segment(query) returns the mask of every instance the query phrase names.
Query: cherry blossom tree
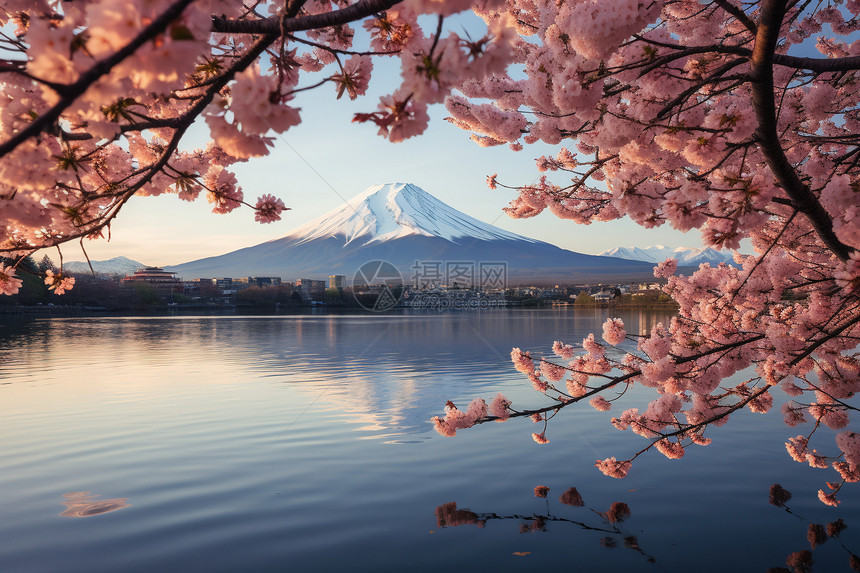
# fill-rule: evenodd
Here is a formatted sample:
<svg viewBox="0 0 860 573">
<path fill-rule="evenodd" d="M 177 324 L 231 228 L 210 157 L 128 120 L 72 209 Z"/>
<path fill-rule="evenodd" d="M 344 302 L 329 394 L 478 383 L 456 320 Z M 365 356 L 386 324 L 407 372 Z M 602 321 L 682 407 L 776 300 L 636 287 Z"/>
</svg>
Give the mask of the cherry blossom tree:
<svg viewBox="0 0 860 573">
<path fill-rule="evenodd" d="M 230 165 L 267 153 L 275 135 L 301 122 L 298 103 L 304 90 L 334 88 L 339 97 L 357 98 L 367 91 L 375 58 L 396 57 L 401 60 L 401 84 L 372 111 L 355 115 L 393 142 L 417 135 L 427 126 L 427 105 L 444 101 L 453 124 L 470 132 L 479 146 L 509 145 L 515 152 L 540 141 L 559 150 L 536 161 L 546 174 L 537 185 L 520 186 L 508 214 L 528 218 L 544 210 L 581 224 L 627 217 L 648 229 L 667 223 L 680 230 L 699 229 L 706 245 L 736 250 L 747 239 L 757 254 L 736 259 L 742 268 L 702 266 L 690 276 L 678 276 L 676 261 L 666 261 L 654 271 L 669 280 L 665 290 L 681 306 L 677 317 L 638 338 L 616 318 L 605 324 L 602 343 L 592 335 L 576 346 L 557 341 L 554 361 L 513 349 L 513 362 L 551 402 L 540 408 L 517 408 L 501 394 L 488 405 L 478 398 L 463 412 L 450 402 L 435 427 L 446 436 L 481 422 L 527 416 L 539 422 L 584 399 L 603 412 L 633 383 L 654 389 L 659 396 L 642 411 L 629 408 L 611 421 L 644 437 L 648 443 L 630 458 L 598 460 L 597 467 L 607 475 L 623 477 L 636 457 L 652 449 L 678 459 L 691 444 L 707 445 L 709 430 L 742 408 L 767 413 L 777 387 L 794 399 L 782 407 L 786 423 L 814 422 L 812 432 L 789 439 L 787 450 L 797 461 L 837 471 L 840 478 L 818 496 L 832 506 L 843 483 L 860 481 L 860 435 L 848 429 L 860 375 L 857 348 L 860 335 L 860 165 L 858 94 L 860 0 L 816 0 L 571 0 L 287 0 L 280 2 L 209 0 L 7 0 L 0 8 L 0 252 L 10 257 L 0 264 L 0 293 L 13 294 L 20 286 L 14 262 L 40 248 L 108 236 L 111 221 L 132 196 L 174 193 L 187 201 L 205 195 L 219 214 L 247 204 L 262 223 L 275 220 L 287 205 L 269 194 L 247 203 Z M 446 17 L 470 9 L 486 22 L 486 33 L 475 40 L 446 27 Z M 179 144 L 197 119 L 205 122 L 212 140 L 204 149 L 187 150 Z M 45 277 L 56 293 L 73 287 L 61 269 Z M 636 340 L 634 353 L 606 350 Z M 836 432 L 835 444 L 821 437 L 824 426 Z M 548 442 L 546 426 L 534 439 Z"/>
<path fill-rule="evenodd" d="M 735 249 L 747 238 L 756 255 L 735 257 L 740 267 L 703 265 L 689 276 L 679 276 L 675 259 L 658 265 L 654 275 L 669 279 L 665 290 L 680 306 L 677 316 L 642 336 L 626 332 L 621 319 L 609 319 L 599 341 L 592 334 L 576 346 L 556 341 L 552 359 L 513 349 L 513 363 L 551 403 L 541 408 L 516 408 L 501 393 L 488 405 L 479 397 L 464 412 L 449 402 L 444 415 L 433 420 L 443 436 L 483 422 L 526 416 L 544 426 L 532 436 L 539 445 L 549 442 L 546 421 L 568 406 L 586 400 L 599 411 L 606 411 L 634 383 L 655 390 L 656 397 L 643 409 L 629 408 L 611 418 L 612 426 L 644 436 L 646 444 L 630 456 L 597 460 L 596 467 L 609 477 L 625 477 L 637 457 L 653 449 L 672 459 L 681 458 L 689 446 L 710 444 L 710 427 L 723 425 L 739 409 L 768 413 L 778 390 L 789 396 L 781 411 L 789 427 L 811 421 L 810 432 L 787 439 L 787 453 L 796 461 L 838 473 L 817 495 L 824 504 L 835 505 L 843 484 L 860 480 L 860 435 L 849 428 L 860 377 L 857 348 L 860 341 L 860 117 L 858 113 L 860 42 L 850 36 L 860 28 L 860 3 L 715 0 L 582 2 L 506 4 L 525 40 L 516 45 L 515 72 L 464 82 L 446 102 L 453 123 L 472 132 L 479 146 L 510 145 L 515 151 L 536 141 L 559 146 L 558 153 L 537 159 L 538 170 L 548 172 L 536 185 L 516 187 L 519 195 L 506 211 L 513 217 L 532 217 L 546 210 L 580 224 L 628 217 L 647 229 L 667 223 L 680 231 L 699 229 L 708 247 Z M 487 179 L 491 188 L 499 185 L 495 174 Z M 824 427 L 836 434 L 827 440 Z"/>
</svg>

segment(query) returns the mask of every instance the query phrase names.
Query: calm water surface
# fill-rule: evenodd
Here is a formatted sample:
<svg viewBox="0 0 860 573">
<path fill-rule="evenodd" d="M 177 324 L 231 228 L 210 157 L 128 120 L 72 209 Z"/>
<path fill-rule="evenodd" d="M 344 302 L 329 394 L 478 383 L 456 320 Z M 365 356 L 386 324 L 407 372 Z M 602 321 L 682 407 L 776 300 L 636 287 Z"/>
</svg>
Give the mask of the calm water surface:
<svg viewBox="0 0 860 573">
<path fill-rule="evenodd" d="M 631 391 L 606 414 L 582 405 L 569 408 L 549 424 L 549 445 L 537 446 L 530 437 L 537 426 L 522 420 L 478 426 L 451 439 L 437 435 L 428 421 L 449 399 L 464 407 L 475 396 L 489 399 L 501 391 L 525 407 L 545 404 L 509 362 L 511 346 L 547 353 L 554 339 L 577 343 L 589 332 L 599 332 L 605 311 L 495 311 L 468 313 L 362 316 L 218 317 L 53 319 L 0 323 L 0 572 L 359 571 L 519 570 L 534 567 L 591 571 L 762 571 L 784 565 L 788 554 L 808 548 L 807 525 L 845 519 L 847 531 L 812 551 L 816 571 L 848 571 L 849 550 L 860 554 L 860 497 L 847 487 L 839 510 L 821 506 L 814 494 L 833 475 L 800 466 L 787 457 L 782 442 L 810 428 L 785 428 L 777 407 L 772 415 L 744 413 L 710 434 L 714 445 L 689 449 L 684 460 L 671 461 L 656 453 L 642 455 L 625 481 L 604 477 L 592 466 L 597 457 L 627 457 L 644 444 L 640 437 L 612 429 L 607 420 L 627 407 L 645 407 L 650 394 Z M 768 487 L 776 481 L 794 493 L 790 513 L 768 504 Z M 652 311 L 620 314 L 632 333 L 668 317 Z M 600 515 L 618 500 L 629 505 L 631 517 L 613 526 Z M 583 496 L 585 507 L 561 505 L 559 495 L 574 485 Z M 551 487 L 547 501 L 533 497 L 536 484 Z"/>
</svg>

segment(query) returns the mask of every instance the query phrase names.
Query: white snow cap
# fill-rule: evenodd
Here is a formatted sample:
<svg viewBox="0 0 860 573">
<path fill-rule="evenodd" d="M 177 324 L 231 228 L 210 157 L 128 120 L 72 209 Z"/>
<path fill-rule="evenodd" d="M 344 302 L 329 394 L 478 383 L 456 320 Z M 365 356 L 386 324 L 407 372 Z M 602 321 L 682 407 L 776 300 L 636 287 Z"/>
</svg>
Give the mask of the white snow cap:
<svg viewBox="0 0 860 573">
<path fill-rule="evenodd" d="M 370 187 L 341 206 L 291 232 L 288 237 L 298 239 L 300 243 L 321 238 L 345 236 L 345 244 L 353 243 L 365 245 L 413 235 L 443 238 L 453 242 L 463 238 L 472 238 L 484 240 L 512 240 L 533 243 L 539 242 L 480 221 L 453 208 L 417 186 L 410 183 L 395 182 Z"/>
<path fill-rule="evenodd" d="M 597 255 L 607 256 L 631 260 L 637 260 L 656 264 L 668 258 L 676 258 L 681 265 L 696 266 L 704 262 L 715 264 L 722 262 L 733 263 L 733 256 L 731 251 L 717 251 L 711 248 L 678 247 L 674 249 L 661 245 L 656 245 L 648 247 L 618 247 L 606 250 Z"/>
</svg>

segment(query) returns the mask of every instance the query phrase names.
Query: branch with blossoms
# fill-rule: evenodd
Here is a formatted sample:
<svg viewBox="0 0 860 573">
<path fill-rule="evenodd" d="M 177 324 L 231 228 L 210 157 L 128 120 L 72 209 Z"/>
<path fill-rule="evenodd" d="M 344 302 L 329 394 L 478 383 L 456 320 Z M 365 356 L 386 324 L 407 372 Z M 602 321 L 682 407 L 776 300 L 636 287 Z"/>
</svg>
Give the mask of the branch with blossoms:
<svg viewBox="0 0 860 573">
<path fill-rule="evenodd" d="M 480 79 L 506 67 L 517 35 L 504 17 L 487 18 L 487 33 L 475 42 L 443 29 L 444 17 L 469 8 L 469 2 L 437 2 L 422 0 L 359 0 L 355 2 L 291 2 L 269 5 L 219 5 L 217 14 L 209 13 L 210 3 L 193 0 L 157 0 L 153 2 L 88 0 L 0 8 L 0 24 L 16 26 L 14 36 L 4 32 L 0 40 L 0 71 L 5 79 L 0 100 L 0 191 L 4 217 L 0 222 L 0 251 L 20 260 L 37 249 L 60 245 L 71 240 L 102 238 L 131 196 L 175 193 L 183 200 L 195 200 L 204 190 L 217 213 L 226 213 L 243 204 L 252 207 L 259 222 L 276 221 L 286 208 L 284 201 L 268 194 L 247 203 L 238 182 L 229 170 L 233 164 L 266 154 L 273 142 L 270 132 L 282 133 L 302 120 L 294 99 L 303 92 L 333 83 L 338 99 L 346 93 L 351 100 L 364 95 L 371 79 L 373 57 L 399 57 L 403 62 L 403 84 L 366 118 L 386 117 L 379 123 L 381 134 L 394 142 L 421 133 L 427 126 L 427 105 L 441 101 L 462 78 Z M 213 140 L 203 149 L 184 151 L 181 144 L 191 124 L 204 118 Z M 354 25 L 362 23 L 369 32 L 367 48 L 354 47 Z M 436 14 L 438 24 L 426 34 L 418 23 L 419 14 Z M 12 269 L 1 276 L 3 292 L 17 291 Z M 320 79 L 300 85 L 300 79 L 315 74 Z"/>
<path fill-rule="evenodd" d="M 449 402 L 443 416 L 432 420 L 439 434 L 447 436 L 481 423 L 523 417 L 544 423 L 544 431 L 531 434 L 538 444 L 547 444 L 546 423 L 562 409 L 588 398 L 593 408 L 607 412 L 633 383 L 659 390 L 661 396 L 649 404 L 645 413 L 631 407 L 610 421 L 616 429 L 632 431 L 650 441 L 626 460 L 611 457 L 595 462 L 599 470 L 610 477 L 625 478 L 636 458 L 654 448 L 670 459 L 682 458 L 689 445 L 708 445 L 707 428 L 727 423 L 731 414 L 745 408 L 756 413 L 767 413 L 773 405 L 772 389 L 779 385 L 789 396 L 809 395 L 809 403 L 791 402 L 782 407 L 785 421 L 790 427 L 806 421 L 805 412 L 816 421 L 811 434 L 790 439 L 786 445 L 791 458 L 817 468 L 834 468 L 843 480 L 828 493 L 820 490 L 819 499 L 834 506 L 843 483 L 860 481 L 860 436 L 847 430 L 835 435 L 839 455 L 826 456 L 808 447 L 811 436 L 822 423 L 833 430 L 844 430 L 849 421 L 848 414 L 859 409 L 849 402 L 860 389 L 858 353 L 840 355 L 839 350 L 856 347 L 860 322 L 860 300 L 856 289 L 844 289 L 826 318 L 798 315 L 810 309 L 784 301 L 781 293 L 806 280 L 803 275 L 788 277 L 795 269 L 784 269 L 784 276 L 752 276 L 759 261 L 749 258 L 744 269 L 704 265 L 691 277 L 675 276 L 677 262 L 671 259 L 654 270 L 656 275 L 670 277 L 665 292 L 681 303 L 680 315 L 672 319 L 668 328 L 658 323 L 647 336 L 638 338 L 638 354 L 627 353 L 622 360 L 607 359 L 606 348 L 589 335 L 578 348 L 558 341 L 552 347 L 556 357 L 573 360 L 566 366 L 514 348 L 511 355 L 515 368 L 528 376 L 535 390 L 554 402 L 541 408 L 517 409 L 500 393 L 487 405 L 482 398 L 472 401 L 465 412 Z M 603 340 L 610 346 L 617 346 L 629 338 L 620 319 L 609 319 L 604 323 Z M 758 310 L 734 304 L 734 297 L 749 303 L 749 290 L 768 296 L 758 300 Z M 754 367 L 759 375 L 726 385 L 724 380 Z M 805 323 L 809 330 L 788 335 L 787 318 L 797 319 L 796 328 Z M 604 393 L 615 390 L 618 395 L 607 400 Z M 564 379 L 564 391 L 555 385 Z"/>
<path fill-rule="evenodd" d="M 745 222 L 767 217 L 769 201 L 786 202 L 805 215 L 826 247 L 844 263 L 854 249 L 844 236 L 854 230 L 833 228 L 834 209 L 827 210 L 819 195 L 822 187 L 810 186 L 807 174 L 791 175 L 803 157 L 792 134 L 816 133 L 817 126 L 796 112 L 787 124 L 789 110 L 828 92 L 826 116 L 857 118 L 855 81 L 858 64 L 857 57 L 837 57 L 833 49 L 824 49 L 829 58 L 791 58 L 776 52 L 775 35 L 786 10 L 782 2 L 765 2 L 757 24 L 734 2 L 722 1 L 681 8 L 678 4 L 664 9 L 659 20 L 623 43 L 613 45 L 614 24 L 606 20 L 604 37 L 585 30 L 580 38 L 548 28 L 544 42 L 531 45 L 520 55 L 528 80 L 495 77 L 492 82 L 468 83 L 461 88 L 467 98 L 448 98 L 452 122 L 479 135 L 515 145 L 540 141 L 552 144 L 575 138 L 580 154 L 594 154 L 594 162 L 582 161 L 563 146 L 557 158 L 540 157 L 537 167 L 554 171 L 577 165 L 600 164 L 600 169 L 579 173 L 573 185 L 554 185 L 543 179 L 538 186 L 523 186 L 508 212 L 513 217 L 533 217 L 548 208 L 560 217 L 586 223 L 628 216 L 647 227 L 669 223 L 683 231 L 703 227 L 705 242 L 717 247 L 736 247 L 739 238 L 756 229 Z M 500 109 L 510 110 L 508 123 L 520 122 L 520 131 L 507 138 L 495 136 L 472 112 L 495 104 L 472 104 L 471 98 L 491 98 Z M 856 171 L 857 130 L 837 128 L 845 157 L 829 151 L 828 177 Z M 587 5 L 560 9 L 556 22 L 573 20 L 600 9 Z M 857 28 L 856 19 L 844 23 L 832 9 L 823 17 L 842 34 Z M 713 44 L 685 44 L 685 33 L 701 38 L 701 28 L 712 29 Z M 799 25 L 796 34 L 806 33 L 822 15 L 813 13 Z M 642 26 L 655 16 L 647 7 L 639 7 Z M 799 40 L 779 37 L 779 51 Z M 557 72 L 569 83 L 545 83 Z M 783 146 L 796 158 L 788 170 Z M 535 99 L 541 81 L 551 92 Z M 522 122 L 525 113 L 537 114 L 539 120 Z M 781 93 L 779 113 L 774 102 L 774 93 Z M 765 180 L 752 176 L 764 168 Z M 740 113 L 744 106 L 753 108 L 747 116 Z M 598 188 L 604 180 L 609 184 L 609 191 Z M 774 187 L 789 195 L 781 198 Z M 743 73 L 728 75 L 735 67 Z"/>
<path fill-rule="evenodd" d="M 689 276 L 676 276 L 677 261 L 662 263 L 655 272 L 669 281 L 664 290 L 679 305 L 678 316 L 638 340 L 638 353 L 620 361 L 605 360 L 593 337 L 582 342 L 584 354 L 566 368 L 514 352 L 514 363 L 553 404 L 542 408 L 513 410 L 503 395 L 496 398 L 483 416 L 481 402 L 473 402 L 466 412 L 449 412 L 435 423 L 444 435 L 473 423 L 517 417 L 553 415 L 586 397 L 601 411 L 613 404 L 600 394 L 642 384 L 660 394 L 643 413 L 631 408 L 612 421 L 615 426 L 642 434 L 650 443 L 628 460 L 605 459 L 596 464 L 607 475 L 624 476 L 637 456 L 654 448 L 676 459 L 690 443 L 703 442 L 706 428 L 728 422 L 729 414 L 744 408 L 763 413 L 771 408 L 775 386 L 800 399 L 782 408 L 788 426 L 809 418 L 834 431 L 838 455 L 822 455 L 799 441 L 788 448 L 797 461 L 835 469 L 846 482 L 858 481 L 858 453 L 849 427 L 860 385 L 860 363 L 855 349 L 860 341 L 860 187 L 860 60 L 839 37 L 848 38 L 860 28 L 860 5 L 845 9 L 777 0 L 744 3 L 733 0 L 718 0 L 695 3 L 579 3 L 559 5 L 530 20 L 520 15 L 521 32 L 533 37 L 516 52 L 522 73 L 462 83 L 460 94 L 445 101 L 453 124 L 472 132 L 479 144 L 508 144 L 513 150 L 537 142 L 557 146 L 559 152 L 538 157 L 539 183 L 521 186 L 500 184 L 498 174 L 488 177 L 488 186 L 516 189 L 518 195 L 506 210 L 514 218 L 535 217 L 545 211 L 582 225 L 625 217 L 648 229 L 667 224 L 681 231 L 698 230 L 706 247 L 737 250 L 745 239 L 756 255 L 735 255 L 735 267 L 703 265 Z M 818 49 L 821 58 L 801 58 L 785 54 L 792 45 Z M 819 494 L 825 503 L 836 503 L 835 492 Z M 532 436 L 540 444 L 548 441 L 545 430 Z M 565 389 L 552 385 L 568 376 Z"/>
</svg>

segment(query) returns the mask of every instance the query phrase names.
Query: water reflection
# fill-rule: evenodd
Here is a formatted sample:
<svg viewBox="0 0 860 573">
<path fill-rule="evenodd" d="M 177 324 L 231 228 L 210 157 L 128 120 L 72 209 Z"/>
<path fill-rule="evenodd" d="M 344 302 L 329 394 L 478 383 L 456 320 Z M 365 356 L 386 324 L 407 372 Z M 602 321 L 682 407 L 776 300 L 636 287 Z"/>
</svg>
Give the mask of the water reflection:
<svg viewBox="0 0 860 573">
<path fill-rule="evenodd" d="M 430 419 L 445 400 L 493 393 L 505 380 L 520 381 L 510 362 L 511 347 L 543 349 L 556 337 L 578 341 L 599 326 L 607 311 L 601 308 L 578 311 L 521 311 L 365 316 L 201 317 L 111 319 L 107 318 L 37 320 L 0 332 L 0 378 L 34 381 L 41 385 L 59 384 L 66 390 L 73 381 L 77 393 L 84 385 L 98 386 L 123 401 L 136 400 L 175 383 L 176 365 L 183 364 L 182 382 L 228 387 L 253 372 L 276 383 L 287 383 L 328 411 L 349 416 L 363 436 L 396 442 L 428 438 Z M 667 312 L 631 311 L 622 316 L 632 331 L 645 331 L 659 320 L 669 321 Z M 65 373 L 83 368 L 101 372 L 97 381 L 69 380 Z M 36 351 L 40 356 L 40 370 L 34 379 L 31 360 Z M 128 365 L 133 365 L 142 375 L 128 377 Z"/>
<path fill-rule="evenodd" d="M 806 532 L 806 539 L 811 549 L 803 549 L 790 553 L 784 561 L 788 568 L 781 567 L 773 567 L 768 569 L 768 573 L 806 573 L 813 570 L 814 558 L 813 551 L 826 543 L 829 539 L 833 539 L 838 546 L 848 554 L 848 564 L 852 571 L 860 571 L 860 558 L 849 549 L 838 537 L 847 527 L 843 519 L 839 518 L 825 525 L 818 523 L 809 523 Z M 804 517 L 794 512 L 788 505 L 792 497 L 791 493 L 779 484 L 773 484 L 770 489 L 769 502 L 770 504 L 783 509 L 789 514 L 803 521 L 807 521 Z"/>
<path fill-rule="evenodd" d="M 491 520 L 510 520 L 519 522 L 519 533 L 548 532 L 551 524 L 562 524 L 575 527 L 595 535 L 603 534 L 596 541 L 602 548 L 613 549 L 620 545 L 638 552 L 649 563 L 656 563 L 656 559 L 641 548 L 638 538 L 619 525 L 631 516 L 631 510 L 625 502 L 613 502 L 606 511 L 599 511 L 586 505 L 581 495 L 575 487 L 569 488 L 562 493 L 558 500 L 560 504 L 575 508 L 584 508 L 576 513 L 586 512 L 584 516 L 578 515 L 565 516 L 558 511 L 552 511 L 548 495 L 550 488 L 546 486 L 536 486 L 534 490 L 534 497 L 546 499 L 545 506 L 541 512 L 536 512 L 531 515 L 490 512 L 477 513 L 469 509 L 458 508 L 456 502 L 449 502 L 438 506 L 435 511 L 437 526 L 441 528 L 455 527 L 465 525 L 476 525 L 482 529 Z"/>
<path fill-rule="evenodd" d="M 439 505 L 435 511 L 436 521 L 438 528 L 450 528 L 467 525 L 474 525 L 484 529 L 490 521 L 518 521 L 520 534 L 539 533 L 548 533 L 558 526 L 575 527 L 583 531 L 585 535 L 593 535 L 600 546 L 609 549 L 623 547 L 636 551 L 649 563 L 656 563 L 657 559 L 640 547 L 639 538 L 620 525 L 631 517 L 631 510 L 626 502 L 613 502 L 607 510 L 601 511 L 588 506 L 576 488 L 572 487 L 564 491 L 558 498 L 559 507 L 555 510 L 551 506 L 550 487 L 538 486 L 534 488 L 534 497 L 546 500 L 544 508 L 531 514 L 499 512 L 479 512 L 459 507 L 455 501 Z M 769 503 L 784 510 L 794 519 L 804 522 L 797 532 L 805 528 L 805 537 L 808 545 L 786 555 L 784 559 L 786 567 L 780 566 L 768 568 L 766 573 L 807 573 L 817 569 L 813 567 L 821 547 L 830 542 L 830 555 L 821 556 L 825 562 L 832 562 L 833 551 L 842 551 L 850 570 L 860 571 L 860 557 L 845 545 L 839 535 L 848 527 L 843 519 L 839 518 L 826 524 L 810 522 L 787 506 L 792 494 L 776 483 L 771 487 Z M 637 529 L 640 533 L 646 531 L 637 524 Z"/>
<path fill-rule="evenodd" d="M 58 515 L 66 517 L 89 517 L 115 511 L 130 506 L 127 502 L 128 498 L 119 498 L 98 500 L 99 495 L 86 491 L 65 493 L 63 496 L 66 500 L 63 504 L 67 509 Z"/>
<path fill-rule="evenodd" d="M 517 571 L 525 559 L 532 567 L 553 568 L 568 562 L 583 570 L 650 570 L 644 548 L 664 571 L 765 571 L 770 566 L 805 562 L 807 551 L 818 572 L 843 571 L 852 554 L 840 545 L 860 550 L 858 501 L 848 499 L 837 509 L 822 506 L 813 495 L 820 478 L 795 472 L 796 463 L 771 445 L 785 434 L 781 417 L 720 430 L 722 439 L 680 464 L 656 456 L 622 482 L 611 480 L 585 465 L 628 444 L 629 437 L 606 429 L 605 415 L 587 407 L 557 426 L 558 440 L 537 448 L 521 426 L 498 423 L 452 441 L 437 436 L 427 421 L 447 399 L 457 403 L 502 392 L 526 401 L 535 395 L 509 363 L 511 346 L 543 352 L 554 339 L 577 341 L 600 328 L 606 312 L 512 311 L 424 316 L 126 319 L 39 320 L 0 330 L 0 431 L 5 441 L 0 470 L 0 570 L 32 573 L 71 570 L 98 573 L 200 570 L 210 573 L 277 572 L 286 570 L 372 572 L 395 570 L 438 572 L 456 562 L 462 570 Z M 777 479 L 794 492 L 791 507 L 805 520 L 768 505 L 767 487 Z M 628 313 L 621 317 L 634 333 L 670 318 L 662 313 Z M 839 515 L 850 526 L 836 538 L 826 526 Z M 541 482 L 552 486 L 545 499 L 534 498 L 530 487 Z M 814 528 L 815 549 L 808 539 L 810 522 L 824 524 L 825 542 Z M 95 517 L 127 506 L 131 497 L 136 510 Z M 94 517 L 87 520 L 55 519 L 64 508 L 64 516 Z M 130 498 L 105 499 L 82 489 Z"/>
</svg>

